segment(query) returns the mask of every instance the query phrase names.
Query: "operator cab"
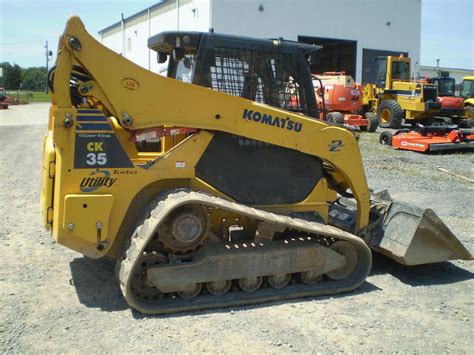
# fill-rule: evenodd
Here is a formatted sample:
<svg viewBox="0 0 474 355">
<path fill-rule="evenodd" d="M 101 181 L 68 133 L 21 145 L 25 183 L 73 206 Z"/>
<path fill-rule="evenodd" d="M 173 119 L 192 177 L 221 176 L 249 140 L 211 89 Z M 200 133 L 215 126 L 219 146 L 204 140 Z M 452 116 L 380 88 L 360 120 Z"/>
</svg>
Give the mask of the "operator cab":
<svg viewBox="0 0 474 355">
<path fill-rule="evenodd" d="M 290 111 L 304 114 L 315 118 L 319 117 L 314 92 L 308 60 L 314 61 L 321 46 L 307 44 L 279 39 L 257 39 L 238 36 L 218 34 L 211 32 L 190 32 L 174 31 L 160 33 L 148 39 L 148 47 L 157 52 L 158 63 L 164 63 L 168 60 L 167 76 L 190 83 L 210 88 L 217 91 L 223 92 Z"/>
<path fill-rule="evenodd" d="M 468 79 L 464 79 L 462 83 L 461 82 L 460 96 L 461 96 L 466 99 L 473 98 L 474 98 L 474 80 Z"/>
<path fill-rule="evenodd" d="M 376 85 L 379 87 L 390 89 L 391 83 L 393 81 L 410 81 L 410 59 L 405 57 L 394 57 L 380 56 L 375 59 L 377 61 L 376 80 Z"/>
<path fill-rule="evenodd" d="M 429 79 L 429 82 L 438 86 L 438 95 L 441 96 L 455 96 L 455 79 L 450 77 L 437 77 Z"/>
</svg>

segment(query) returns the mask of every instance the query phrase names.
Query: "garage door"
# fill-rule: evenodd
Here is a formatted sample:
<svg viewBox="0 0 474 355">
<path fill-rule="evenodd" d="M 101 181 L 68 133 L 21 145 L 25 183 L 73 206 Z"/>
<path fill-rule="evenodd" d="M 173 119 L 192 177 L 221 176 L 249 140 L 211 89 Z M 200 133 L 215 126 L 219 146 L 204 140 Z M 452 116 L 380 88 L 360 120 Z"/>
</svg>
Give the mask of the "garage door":
<svg viewBox="0 0 474 355">
<path fill-rule="evenodd" d="M 355 78 L 356 70 L 356 64 L 357 42 L 349 40 L 316 37 L 302 36 L 298 36 L 298 41 L 311 44 L 322 45 L 323 47 L 319 53 L 319 61 L 311 67 L 312 73 L 319 74 L 324 72 L 339 71 L 343 71 Z"/>
</svg>

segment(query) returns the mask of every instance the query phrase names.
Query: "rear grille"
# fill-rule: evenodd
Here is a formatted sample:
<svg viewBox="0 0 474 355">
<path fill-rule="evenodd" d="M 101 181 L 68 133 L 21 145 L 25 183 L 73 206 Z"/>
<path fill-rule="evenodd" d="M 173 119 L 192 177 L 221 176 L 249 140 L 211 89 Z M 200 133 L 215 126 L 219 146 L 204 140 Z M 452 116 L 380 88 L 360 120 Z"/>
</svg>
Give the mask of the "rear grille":
<svg viewBox="0 0 474 355">
<path fill-rule="evenodd" d="M 437 100 L 437 92 L 436 88 L 432 87 L 424 87 L 423 90 L 423 97 L 425 102 L 431 101 L 436 102 Z"/>
</svg>

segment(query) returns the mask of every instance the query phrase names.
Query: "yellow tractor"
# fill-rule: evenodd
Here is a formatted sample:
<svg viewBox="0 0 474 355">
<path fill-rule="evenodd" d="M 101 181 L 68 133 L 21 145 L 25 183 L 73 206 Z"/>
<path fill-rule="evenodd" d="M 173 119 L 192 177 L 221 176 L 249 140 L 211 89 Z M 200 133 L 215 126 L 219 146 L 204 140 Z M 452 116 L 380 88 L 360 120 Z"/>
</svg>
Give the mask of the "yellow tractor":
<svg viewBox="0 0 474 355">
<path fill-rule="evenodd" d="M 465 114 L 464 116 L 470 126 L 474 128 L 474 76 L 467 76 L 463 78 L 463 82 L 461 83 L 460 96 L 464 98 L 464 102 Z"/>
<path fill-rule="evenodd" d="M 412 265 L 455 259 L 472 259 L 471 255 L 434 212 L 392 200 L 387 192 L 371 194 L 368 188 L 357 141 L 351 132 L 316 119 L 314 94 L 307 58 L 319 48 L 289 41 L 256 39 L 210 33 L 185 32 L 163 33 L 150 39 L 149 46 L 157 51 L 160 62 L 168 61 L 168 77 L 160 76 L 134 64 L 101 44 L 88 34 L 79 17 L 71 17 L 60 40 L 56 63 L 48 75 L 51 103 L 48 129 L 44 142 L 41 200 L 44 224 L 58 243 L 92 258 L 110 257 L 117 260 L 117 277 L 124 297 L 128 304 L 142 313 L 157 314 L 258 303 L 299 297 L 332 294 L 353 290 L 363 283 L 371 269 L 371 249 L 382 253 L 403 264 Z"/>
<path fill-rule="evenodd" d="M 436 84 L 411 81 L 411 62 L 410 58 L 402 56 L 384 56 L 377 58 L 377 63 L 376 80 L 375 84 L 368 84 L 364 86 L 363 104 L 366 111 L 376 113 L 379 120 L 379 126 L 385 128 L 399 128 L 404 120 L 411 123 L 417 122 L 431 118 L 440 111 L 441 105 L 437 101 L 438 92 Z"/>
</svg>

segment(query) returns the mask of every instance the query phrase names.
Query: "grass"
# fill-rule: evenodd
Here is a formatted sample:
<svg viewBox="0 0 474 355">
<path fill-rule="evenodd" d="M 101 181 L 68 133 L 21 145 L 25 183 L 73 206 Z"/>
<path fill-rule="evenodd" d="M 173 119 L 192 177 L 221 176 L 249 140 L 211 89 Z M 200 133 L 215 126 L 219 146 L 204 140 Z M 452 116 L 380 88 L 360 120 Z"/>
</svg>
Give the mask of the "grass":
<svg viewBox="0 0 474 355">
<path fill-rule="evenodd" d="M 32 102 L 49 102 L 50 100 L 48 94 L 43 91 L 29 91 L 20 90 L 16 91 L 7 91 L 6 93 L 7 95 L 13 97 L 11 98 L 17 99 L 23 102 L 24 101 L 31 103 Z"/>
</svg>

